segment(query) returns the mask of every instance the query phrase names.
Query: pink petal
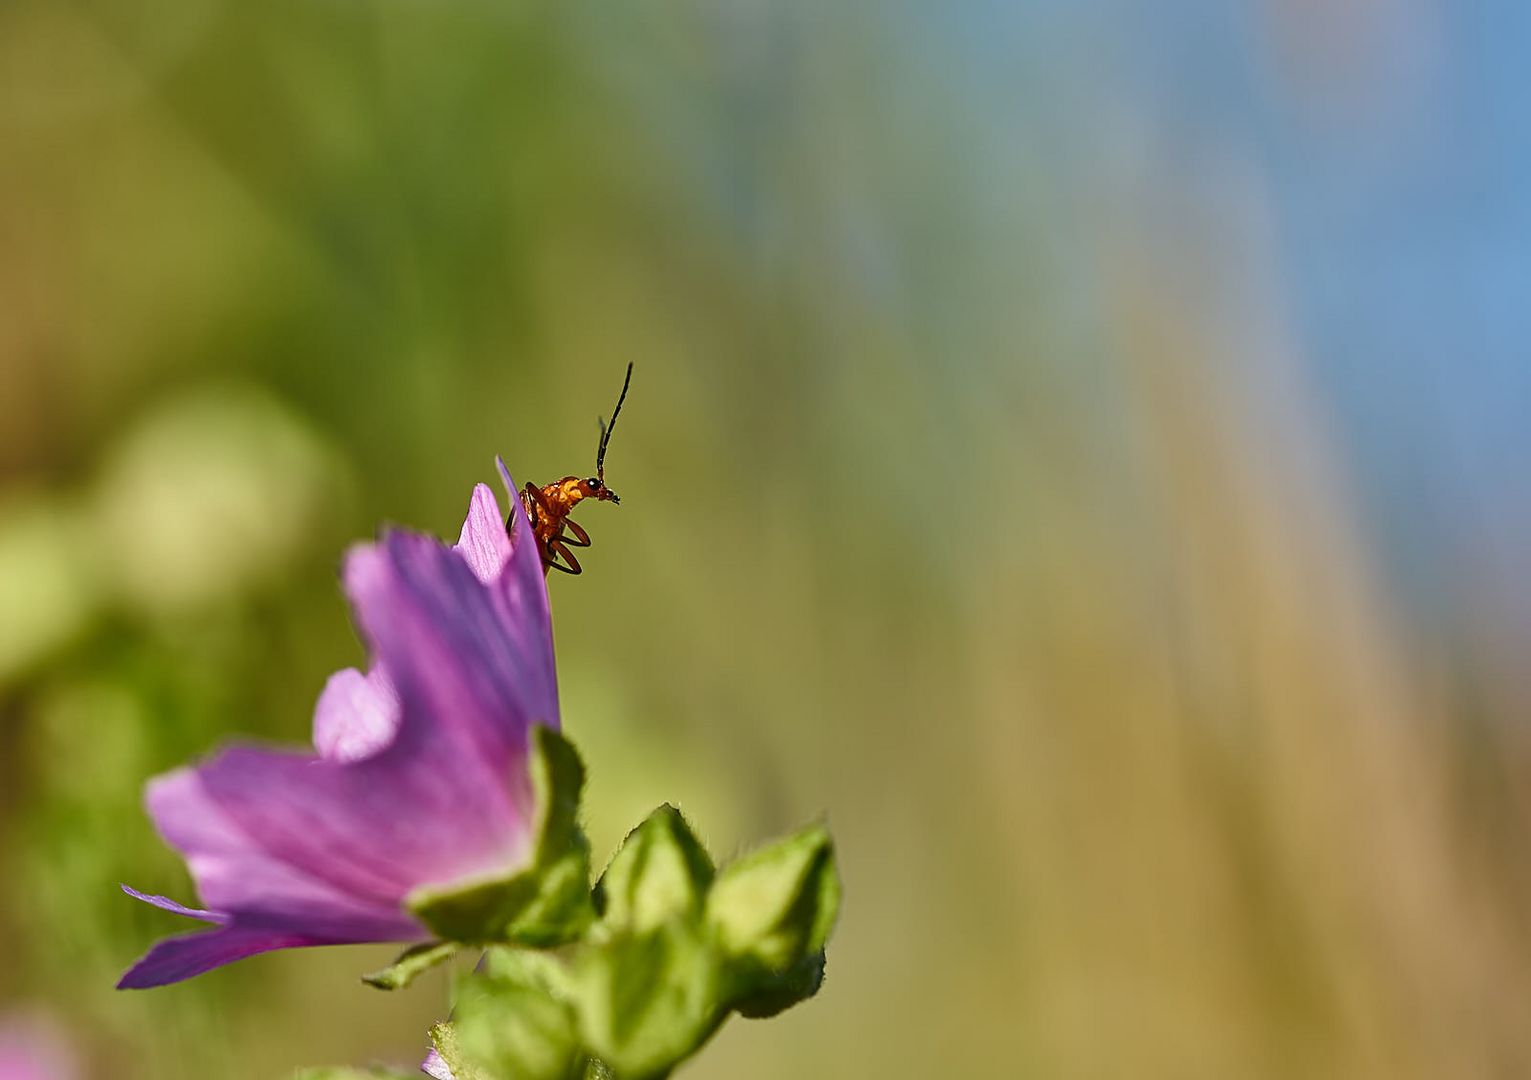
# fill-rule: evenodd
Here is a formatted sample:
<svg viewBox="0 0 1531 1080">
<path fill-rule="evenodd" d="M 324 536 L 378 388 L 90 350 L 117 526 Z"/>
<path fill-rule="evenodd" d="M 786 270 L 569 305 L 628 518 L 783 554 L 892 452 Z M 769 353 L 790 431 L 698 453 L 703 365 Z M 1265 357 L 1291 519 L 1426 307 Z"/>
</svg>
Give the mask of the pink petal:
<svg viewBox="0 0 1531 1080">
<path fill-rule="evenodd" d="M 228 916 L 211 911 L 189 908 L 163 896 L 143 893 L 124 884 L 119 884 L 123 892 L 139 900 L 174 914 L 219 924 L 227 923 Z"/>
<path fill-rule="evenodd" d="M 16 1002 L 8 1002 L 6 1012 L 0 1012 L 0 1080 L 72 1080 L 83 1075 L 73 1049 L 74 1039 L 48 1014 L 28 1008 L 15 1009 Z"/>
<path fill-rule="evenodd" d="M 409 940 L 425 936 L 423 930 L 401 911 L 402 898 L 418 884 L 445 881 L 501 865 L 505 828 L 474 819 L 473 800 L 456 801 L 450 788 L 395 747 L 361 762 L 339 763 L 291 752 L 237 746 L 226 749 L 197 768 L 180 770 L 152 781 L 145 801 L 165 840 L 184 854 L 204 904 L 214 910 L 275 925 L 361 940 Z"/>
<path fill-rule="evenodd" d="M 345 585 L 376 661 L 386 668 L 403 702 L 403 719 L 395 745 L 411 754 L 430 754 L 461 796 L 488 803 L 482 812 L 521 831 L 531 802 L 525 767 L 530 727 L 537 722 L 557 727 L 558 711 L 551 636 L 539 559 L 532 544 L 518 546 L 500 579 L 485 587 L 461 560 L 426 537 L 393 531 L 377 545 L 353 551 L 344 570 Z M 493 796 L 509 799 L 509 805 L 493 806 Z M 528 588 L 525 571 L 530 561 L 532 578 Z"/>
<path fill-rule="evenodd" d="M 352 667 L 335 673 L 328 681 L 316 705 L 313 733 L 314 746 L 323 757 L 344 761 L 367 757 L 389 743 L 396 732 L 401 710 L 396 692 L 382 667 L 375 666 L 365 676 Z M 514 550 L 493 492 L 484 484 L 475 486 L 456 548 L 482 583 L 488 584 L 497 578 Z"/>
<path fill-rule="evenodd" d="M 352 761 L 370 756 L 388 744 L 394 737 L 401 715 L 400 701 L 382 668 L 375 668 L 365 675 L 353 668 L 346 668 L 330 677 L 317 703 L 313 726 L 313 743 L 322 757 L 336 761 Z"/>
<path fill-rule="evenodd" d="M 483 483 L 475 487 L 456 547 L 480 581 L 487 584 L 498 578 L 513 549 L 507 532 L 506 519 L 502 516 L 492 491 Z M 512 501 L 519 502 L 512 487 L 511 492 Z"/>
<path fill-rule="evenodd" d="M 159 941 L 123 975 L 117 984 L 117 989 L 144 989 L 180 981 L 243 958 L 276 949 L 340 943 L 289 932 L 226 927 L 211 931 L 178 936 Z"/>
</svg>

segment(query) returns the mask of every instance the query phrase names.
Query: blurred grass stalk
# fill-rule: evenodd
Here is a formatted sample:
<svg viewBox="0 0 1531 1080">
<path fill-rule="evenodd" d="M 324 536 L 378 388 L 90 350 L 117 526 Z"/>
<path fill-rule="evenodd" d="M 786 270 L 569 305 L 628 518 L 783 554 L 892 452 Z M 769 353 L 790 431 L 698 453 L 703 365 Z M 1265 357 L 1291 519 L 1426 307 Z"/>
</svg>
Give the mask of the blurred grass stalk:
<svg viewBox="0 0 1531 1080">
<path fill-rule="evenodd" d="M 1111 311 L 1120 377 L 1138 408 L 1126 419 L 1137 495 L 1106 518 L 1068 493 L 1043 511 L 1059 515 L 1043 545 L 1023 559 L 990 566 L 968 639 L 980 736 L 972 749 L 1002 827 L 991 835 L 1013 907 L 1007 976 L 1021 1059 L 1036 1076 L 1435 1077 L 1513 1075 L 1531 1067 L 1531 1045 L 1520 1006 L 1527 994 L 1525 801 L 1485 762 L 1520 745 L 1512 728 L 1489 729 L 1469 721 L 1443 658 L 1429 654 L 1390 601 L 1295 366 L 1276 341 L 1226 340 L 1197 295 L 1178 294 L 1165 259 L 1118 273 Z M 1265 352 L 1258 374 L 1225 363 L 1232 348 L 1246 363 Z M 1095 493 L 1110 483 L 1099 475 L 1081 483 Z"/>
</svg>

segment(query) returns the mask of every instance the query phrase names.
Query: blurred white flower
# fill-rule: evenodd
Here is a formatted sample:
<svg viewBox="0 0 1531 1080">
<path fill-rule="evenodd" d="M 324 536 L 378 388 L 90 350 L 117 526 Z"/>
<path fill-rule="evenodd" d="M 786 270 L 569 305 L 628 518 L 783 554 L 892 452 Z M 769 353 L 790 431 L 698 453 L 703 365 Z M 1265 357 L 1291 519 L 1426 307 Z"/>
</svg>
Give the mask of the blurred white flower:
<svg viewBox="0 0 1531 1080">
<path fill-rule="evenodd" d="M 251 587 L 294 559 L 314 536 L 341 490 L 342 467 L 318 434 L 284 406 L 256 388 L 242 386 L 201 389 L 161 404 L 132 430 L 104 463 L 94 497 L 93 545 L 114 592 L 130 606 L 155 614 L 180 610 Z"/>
<path fill-rule="evenodd" d="M 26 668 L 72 638 L 88 621 L 98 606 L 99 593 L 90 570 L 89 555 L 77 513 L 61 499 L 41 494 L 11 497 L 0 508 L 0 686 L 23 672 Z"/>
</svg>

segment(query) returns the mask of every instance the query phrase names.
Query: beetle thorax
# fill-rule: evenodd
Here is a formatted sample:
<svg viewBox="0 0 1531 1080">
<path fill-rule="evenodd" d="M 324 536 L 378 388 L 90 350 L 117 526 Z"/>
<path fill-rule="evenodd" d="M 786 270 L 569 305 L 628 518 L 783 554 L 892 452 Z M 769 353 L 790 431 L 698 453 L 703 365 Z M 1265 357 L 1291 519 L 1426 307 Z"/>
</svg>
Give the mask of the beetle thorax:
<svg viewBox="0 0 1531 1080">
<path fill-rule="evenodd" d="M 542 487 L 543 495 L 549 506 L 561 509 L 566 513 L 586 497 L 580 478 L 570 476 Z"/>
</svg>

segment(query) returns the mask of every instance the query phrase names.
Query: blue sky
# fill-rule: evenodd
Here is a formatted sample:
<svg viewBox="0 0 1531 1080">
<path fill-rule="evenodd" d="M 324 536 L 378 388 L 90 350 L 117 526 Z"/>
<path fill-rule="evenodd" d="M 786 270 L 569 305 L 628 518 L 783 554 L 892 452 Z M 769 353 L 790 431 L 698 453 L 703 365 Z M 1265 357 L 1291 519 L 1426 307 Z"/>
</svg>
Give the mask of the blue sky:
<svg viewBox="0 0 1531 1080">
<path fill-rule="evenodd" d="M 1361 492 L 1364 514 L 1403 590 L 1425 603 L 1446 602 L 1459 571 L 1488 572 L 1531 615 L 1531 457 L 1531 62 L 1531 5 L 1473 3 L 1235 4 L 1211 0 L 1142 4 L 1115 0 L 1089 4 L 971 4 L 957 35 L 970 67 L 957 78 L 988 91 L 987 108 L 1012 115 L 1022 86 L 1037 91 L 1027 66 L 1046 65 L 1046 92 L 1056 95 L 1050 124 L 1083 154 L 1075 168 L 1114 167 L 1109 154 L 1090 160 L 1113 136 L 1107 103 L 1132 110 L 1147 135 L 1159 179 L 1195 190 L 1201 161 L 1234 159 L 1256 177 L 1271 212 L 1282 312 Z M 1281 13 L 1302 8 L 1307 21 L 1281 21 Z"/>
</svg>

